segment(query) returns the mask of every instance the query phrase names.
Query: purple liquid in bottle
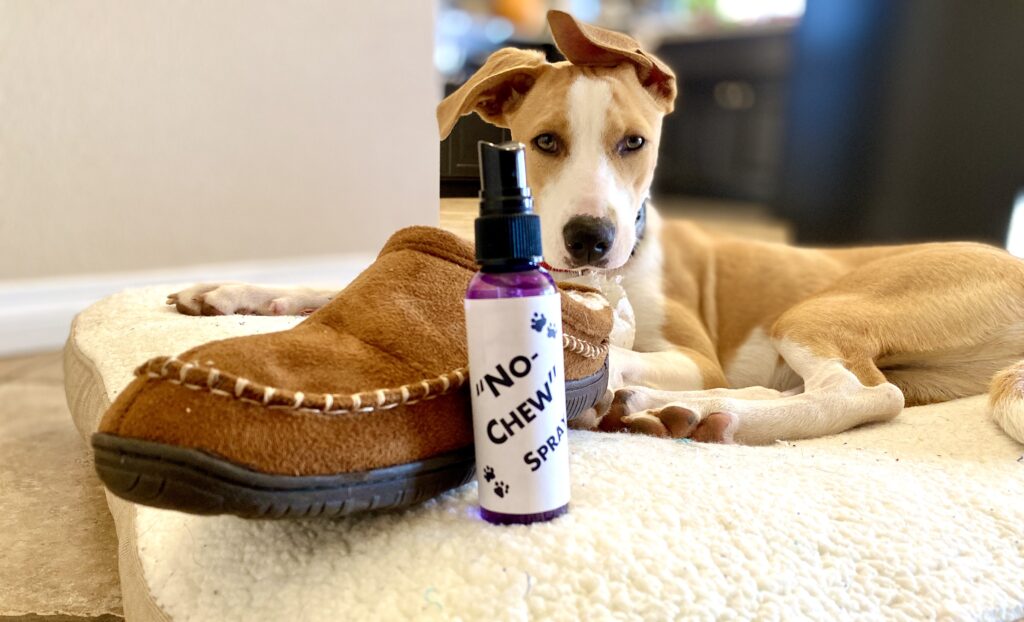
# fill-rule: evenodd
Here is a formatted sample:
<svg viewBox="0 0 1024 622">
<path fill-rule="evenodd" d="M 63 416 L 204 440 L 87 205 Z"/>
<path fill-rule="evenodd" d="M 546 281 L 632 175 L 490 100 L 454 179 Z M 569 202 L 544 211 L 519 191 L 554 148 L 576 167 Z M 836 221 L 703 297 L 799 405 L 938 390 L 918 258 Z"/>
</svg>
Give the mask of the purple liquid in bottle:
<svg viewBox="0 0 1024 622">
<path fill-rule="evenodd" d="M 550 274 L 538 265 L 541 259 L 539 218 L 532 213 L 530 192 L 525 183 L 523 147 L 517 143 L 498 145 L 479 143 L 482 180 L 481 217 L 476 221 L 477 259 L 482 269 L 473 277 L 466 294 L 472 392 L 482 518 L 494 524 L 526 524 L 549 520 L 568 512 L 568 450 L 564 436 L 564 387 L 558 290 Z M 502 511 L 498 509 L 532 508 L 530 512 Z M 544 442 L 557 436 L 558 443 Z"/>
</svg>

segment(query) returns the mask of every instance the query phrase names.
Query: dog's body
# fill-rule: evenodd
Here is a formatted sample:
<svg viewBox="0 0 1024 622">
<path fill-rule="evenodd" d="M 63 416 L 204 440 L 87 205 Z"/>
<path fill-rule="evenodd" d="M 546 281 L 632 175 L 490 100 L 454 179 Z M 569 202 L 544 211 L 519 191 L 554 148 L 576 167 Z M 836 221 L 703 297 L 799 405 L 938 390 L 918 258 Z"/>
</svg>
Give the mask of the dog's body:
<svg viewBox="0 0 1024 622">
<path fill-rule="evenodd" d="M 601 428 L 611 430 L 627 427 L 651 433 L 756 443 L 836 433 L 864 423 L 892 419 L 907 405 L 927 404 L 985 392 L 994 375 L 1009 367 L 993 390 L 997 417 L 1010 434 L 1024 443 L 1024 421 L 1010 412 L 1020 395 L 1019 371 L 1014 367 L 1024 355 L 1024 264 L 1001 250 L 979 244 L 953 243 L 836 250 L 805 249 L 711 235 L 686 222 L 666 221 L 658 243 L 643 241 L 633 260 L 661 254 L 661 295 L 650 295 L 650 282 L 640 284 L 630 265 L 625 268 L 623 283 L 630 300 L 646 297 L 647 311 L 637 311 L 637 353 L 612 353 L 622 385 L 639 385 L 618 391 Z M 665 360 L 680 354 L 688 360 L 673 363 L 671 375 L 658 370 Z"/>
<path fill-rule="evenodd" d="M 688 222 L 662 220 L 648 204 L 663 116 L 672 111 L 676 90 L 673 72 L 627 37 L 577 23 L 564 13 L 551 12 L 552 32 L 570 62 L 549 64 L 537 53 L 508 49 L 496 52 L 476 75 L 438 106 L 442 139 L 461 115 L 473 112 L 512 131 L 513 139 L 528 144 L 527 171 L 542 221 L 545 256 L 556 272 L 597 271 L 618 276 L 637 317 L 633 350 L 613 349 L 610 356 L 614 397 L 603 406 L 599 427 L 705 440 L 762 443 L 836 433 L 864 423 L 890 420 L 907 404 L 926 404 L 984 392 L 992 379 L 993 416 L 1011 436 L 1024 443 L 1024 270 L 1024 264 L 1001 250 L 979 244 L 951 243 L 835 250 L 803 249 L 708 234 Z M 294 313 L 318 307 L 333 295 L 324 291 L 281 292 L 246 286 L 203 286 L 171 296 L 182 312 L 231 313 L 242 309 L 258 313 Z"/>
</svg>

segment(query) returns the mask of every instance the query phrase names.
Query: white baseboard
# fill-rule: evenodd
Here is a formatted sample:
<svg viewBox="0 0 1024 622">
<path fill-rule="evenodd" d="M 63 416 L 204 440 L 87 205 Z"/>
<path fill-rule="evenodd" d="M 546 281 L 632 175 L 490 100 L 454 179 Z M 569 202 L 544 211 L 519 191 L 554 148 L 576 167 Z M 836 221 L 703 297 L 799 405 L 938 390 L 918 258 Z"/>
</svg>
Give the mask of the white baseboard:
<svg viewBox="0 0 1024 622">
<path fill-rule="evenodd" d="M 177 285 L 197 282 L 238 281 L 264 284 L 295 285 L 302 284 L 341 288 L 373 261 L 373 254 L 341 255 L 282 260 L 199 265 L 170 269 L 134 272 L 77 275 L 68 277 L 0 281 L 0 357 L 61 348 L 68 335 L 71 322 L 76 314 L 100 299 L 127 288 L 160 284 Z"/>
</svg>

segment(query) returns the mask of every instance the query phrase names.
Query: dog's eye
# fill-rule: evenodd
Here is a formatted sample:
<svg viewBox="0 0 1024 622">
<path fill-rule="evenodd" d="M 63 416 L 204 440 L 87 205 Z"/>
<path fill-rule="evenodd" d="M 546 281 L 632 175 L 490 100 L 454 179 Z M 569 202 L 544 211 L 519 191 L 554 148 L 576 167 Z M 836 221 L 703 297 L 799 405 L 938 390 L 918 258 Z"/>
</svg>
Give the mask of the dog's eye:
<svg viewBox="0 0 1024 622">
<path fill-rule="evenodd" d="M 532 142 L 536 148 L 543 152 L 551 154 L 557 153 L 560 147 L 558 137 L 551 133 L 544 133 L 535 137 Z"/>
<path fill-rule="evenodd" d="M 636 135 L 631 135 L 626 137 L 620 142 L 619 149 L 620 153 L 634 152 L 642 148 L 646 141 L 642 136 Z"/>
</svg>

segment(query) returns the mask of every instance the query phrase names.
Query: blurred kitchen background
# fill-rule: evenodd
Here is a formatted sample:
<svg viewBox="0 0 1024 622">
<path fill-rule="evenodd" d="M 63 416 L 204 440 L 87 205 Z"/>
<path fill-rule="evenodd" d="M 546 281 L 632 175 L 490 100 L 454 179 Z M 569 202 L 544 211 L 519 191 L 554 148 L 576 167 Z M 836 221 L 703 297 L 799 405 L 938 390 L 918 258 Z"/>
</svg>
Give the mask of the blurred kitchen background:
<svg viewBox="0 0 1024 622">
<path fill-rule="evenodd" d="M 1024 208 L 1024 1 L 1017 0 L 570 0 L 444 0 L 437 17 L 435 65 L 445 78 L 448 92 L 463 81 L 496 48 L 511 45 L 545 50 L 551 60 L 560 59 L 543 24 L 547 8 L 568 10 L 581 19 L 630 34 L 674 68 L 682 86 L 676 112 L 666 119 L 655 186 L 655 203 L 663 213 L 730 222 L 764 223 L 785 229 L 789 238 L 800 244 L 830 245 L 968 239 L 1009 246 L 1024 255 L 1024 217 L 1011 233 L 1014 208 Z M 464 119 L 454 135 L 441 146 L 442 195 L 455 196 L 476 192 L 475 142 L 479 137 L 497 138 L 503 135 L 474 117 Z"/>
</svg>

